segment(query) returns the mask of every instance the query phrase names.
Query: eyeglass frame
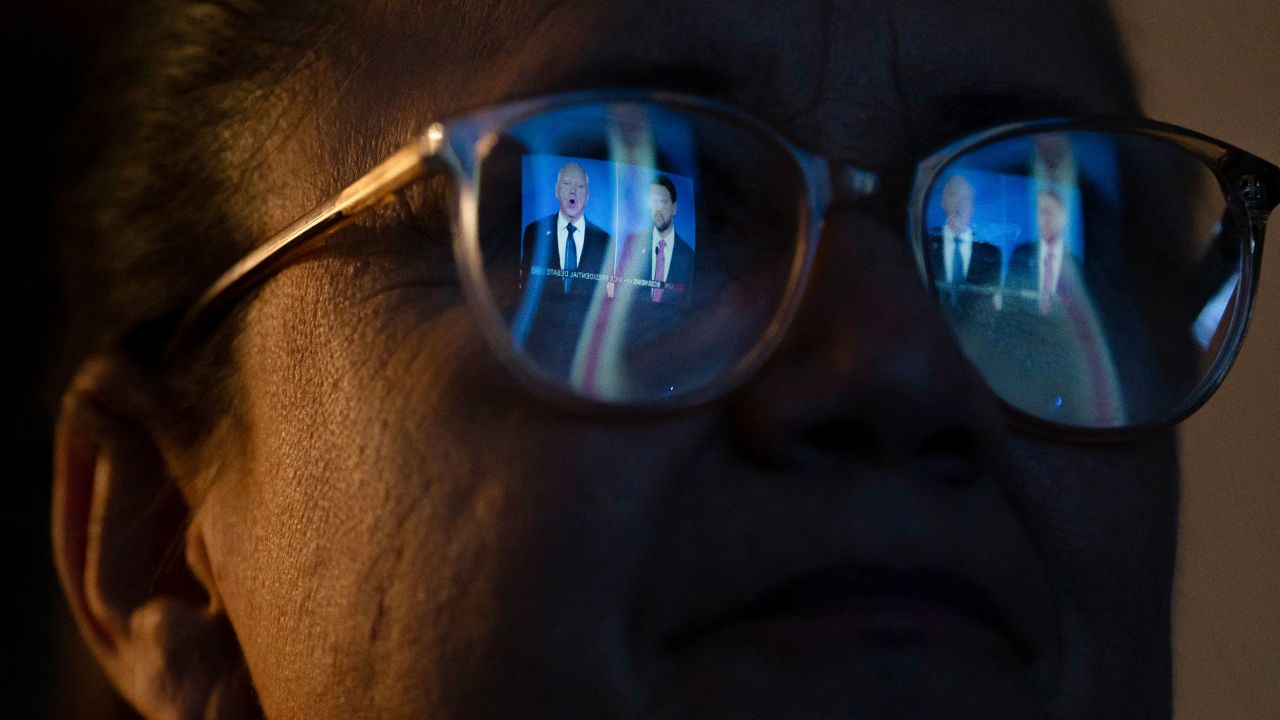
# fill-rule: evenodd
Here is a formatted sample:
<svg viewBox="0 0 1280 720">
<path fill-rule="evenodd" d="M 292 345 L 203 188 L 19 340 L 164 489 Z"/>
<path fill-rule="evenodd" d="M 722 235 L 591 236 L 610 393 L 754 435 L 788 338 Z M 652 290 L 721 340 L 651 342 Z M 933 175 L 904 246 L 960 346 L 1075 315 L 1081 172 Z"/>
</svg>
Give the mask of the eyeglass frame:
<svg viewBox="0 0 1280 720">
<path fill-rule="evenodd" d="M 163 347 L 161 357 L 169 361 L 191 347 L 199 331 L 207 331 L 250 292 L 285 267 L 314 244 L 390 200 L 410 184 L 427 178 L 433 169 L 449 173 L 458 191 L 452 218 L 453 255 L 466 300 L 478 319 L 491 349 L 534 395 L 577 412 L 668 412 L 701 405 L 732 390 L 756 372 L 781 341 L 801 303 L 828 211 L 832 206 L 883 200 L 882 174 L 797 147 L 774 128 L 746 112 L 712 99 L 679 93 L 632 89 L 606 89 L 560 93 L 513 101 L 429 124 L 425 131 L 353 182 L 267 239 L 221 275 L 190 306 Z M 651 104 L 731 121 L 770 140 L 794 162 L 805 182 L 809 208 L 796 233 L 796 254 L 780 306 L 754 346 L 734 367 L 705 387 L 671 401 L 622 404 L 588 398 L 558 386 L 517 350 L 485 278 L 479 236 L 478 168 L 502 132 L 526 118 L 579 104 Z M 1220 386 L 1242 346 L 1257 294 L 1267 218 L 1280 199 L 1280 168 L 1252 154 L 1201 133 L 1156 120 L 1110 115 L 1086 115 L 1068 118 L 1046 118 L 1007 123 L 965 136 L 942 147 L 917 163 L 906 206 L 908 226 L 904 235 L 931 300 L 938 302 L 925 254 L 923 223 L 929 191 L 951 162 L 977 148 L 1038 130 L 1058 132 L 1083 131 L 1144 135 L 1178 146 L 1203 162 L 1218 180 L 1228 211 L 1242 214 L 1249 237 L 1241 255 L 1239 294 L 1245 306 L 1234 314 L 1214 363 L 1197 386 L 1162 420 L 1117 428 L 1091 428 L 1060 424 L 1026 412 L 997 395 L 1014 425 L 1033 434 L 1082 442 L 1122 441 L 1176 425 L 1203 405 Z"/>
</svg>

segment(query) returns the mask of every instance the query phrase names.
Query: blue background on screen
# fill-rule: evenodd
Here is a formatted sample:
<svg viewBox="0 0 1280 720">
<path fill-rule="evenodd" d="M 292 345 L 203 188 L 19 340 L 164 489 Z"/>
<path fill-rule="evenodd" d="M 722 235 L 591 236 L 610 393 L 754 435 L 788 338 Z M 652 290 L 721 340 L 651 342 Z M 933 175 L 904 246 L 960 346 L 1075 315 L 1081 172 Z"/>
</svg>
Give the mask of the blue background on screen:
<svg viewBox="0 0 1280 720">
<path fill-rule="evenodd" d="M 590 194 L 584 216 L 619 240 L 629 233 L 652 229 L 652 220 L 648 212 L 649 184 L 656 173 L 653 169 L 608 161 L 552 155 L 525 155 L 522 160 L 522 227 L 556 213 L 560 207 L 555 195 L 556 180 L 561 166 L 576 161 L 588 175 Z M 695 230 L 696 222 L 694 187 L 690 178 L 663 172 L 674 183 L 677 193 L 677 213 L 674 220 L 675 231 L 691 246 L 696 246 Z M 632 199 L 630 210 L 618 202 Z"/>
<path fill-rule="evenodd" d="M 1033 176 L 1032 163 L 1036 151 L 1033 139 L 1029 137 L 989 145 L 963 157 L 943 173 L 931 188 L 925 214 L 925 229 L 930 232 L 941 228 L 946 219 L 941 204 L 942 190 L 953 175 L 961 175 L 974 187 L 974 213 L 972 225 L 978 239 L 1001 247 L 1005 264 L 1017 245 L 1040 239 L 1036 213 L 1036 192 L 1042 184 L 1056 189 L 1068 201 L 1068 250 L 1077 257 L 1084 257 L 1084 233 L 1088 219 L 1083 216 L 1078 187 L 1040 180 Z M 1117 205 L 1122 203 L 1119 177 L 1120 171 L 1115 145 L 1098 134 L 1081 132 L 1070 134 L 1070 146 L 1076 169 L 1077 184 L 1091 186 L 1099 197 Z"/>
</svg>

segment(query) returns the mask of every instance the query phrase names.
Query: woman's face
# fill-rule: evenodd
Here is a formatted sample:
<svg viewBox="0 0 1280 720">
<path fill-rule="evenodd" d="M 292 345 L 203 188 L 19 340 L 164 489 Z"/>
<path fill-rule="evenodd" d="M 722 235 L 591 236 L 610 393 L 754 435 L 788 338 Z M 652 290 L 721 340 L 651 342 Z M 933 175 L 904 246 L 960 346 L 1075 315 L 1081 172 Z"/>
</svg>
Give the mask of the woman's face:
<svg viewBox="0 0 1280 720">
<path fill-rule="evenodd" d="M 240 419 L 192 525 L 207 549 L 211 574 L 267 717 L 714 717 L 1128 718 L 1168 713 L 1170 593 L 1177 489 L 1173 439 L 1165 434 L 1124 444 L 1063 445 L 1011 432 L 996 400 L 964 361 L 922 290 L 897 222 L 867 209 L 831 209 L 800 314 L 776 355 L 738 391 L 702 408 L 642 419 L 604 419 L 571 413 L 532 398 L 493 357 L 457 287 L 437 282 L 449 253 L 391 222 L 358 225 L 270 280 L 251 304 L 235 352 Z M 565 1 L 483 10 L 374 15 L 360 66 L 327 68 L 341 92 L 289 135 L 258 177 L 298 178 L 265 187 L 258 223 L 276 230 L 427 120 L 501 100 L 583 87 L 637 84 L 705 93 L 758 116 L 801 147 L 878 170 L 909 170 L 928 149 L 970 131 L 1027 114 L 1126 109 L 1118 68 L 1102 64 L 1104 39 L 1073 3 L 702 3 Z"/>
</svg>

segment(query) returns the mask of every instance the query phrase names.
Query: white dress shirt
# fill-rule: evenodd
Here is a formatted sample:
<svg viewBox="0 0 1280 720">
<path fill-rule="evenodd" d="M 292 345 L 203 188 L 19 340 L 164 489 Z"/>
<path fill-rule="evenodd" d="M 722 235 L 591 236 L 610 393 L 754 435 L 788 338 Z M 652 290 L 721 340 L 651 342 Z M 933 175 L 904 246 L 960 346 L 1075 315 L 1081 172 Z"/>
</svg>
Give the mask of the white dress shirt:
<svg viewBox="0 0 1280 720">
<path fill-rule="evenodd" d="M 962 267 L 959 279 L 963 280 L 967 275 L 971 260 L 973 240 L 972 228 L 966 228 L 963 232 L 958 234 L 954 232 L 950 225 L 944 225 L 943 234 L 943 258 L 945 275 L 949 282 L 955 282 L 957 278 L 953 274 L 952 268 L 955 243 L 959 240 Z"/>
<path fill-rule="evenodd" d="M 1056 293 L 1062 273 L 1065 256 L 1064 240 L 1060 239 L 1050 248 L 1050 244 L 1042 241 L 1038 243 L 1039 247 L 1038 274 L 1040 291 L 1045 294 L 1052 295 Z M 1053 271 L 1050 277 L 1046 272 L 1046 258 L 1051 251 L 1054 256 Z"/>
<path fill-rule="evenodd" d="M 566 265 L 564 261 L 568 236 L 567 226 L 571 224 L 576 228 L 574 235 L 576 250 L 575 267 L 579 267 L 583 250 L 586 227 L 585 215 L 581 215 L 575 220 L 571 222 L 561 211 L 557 216 L 557 224 L 558 256 L 561 260 L 560 268 L 564 269 Z"/>
</svg>

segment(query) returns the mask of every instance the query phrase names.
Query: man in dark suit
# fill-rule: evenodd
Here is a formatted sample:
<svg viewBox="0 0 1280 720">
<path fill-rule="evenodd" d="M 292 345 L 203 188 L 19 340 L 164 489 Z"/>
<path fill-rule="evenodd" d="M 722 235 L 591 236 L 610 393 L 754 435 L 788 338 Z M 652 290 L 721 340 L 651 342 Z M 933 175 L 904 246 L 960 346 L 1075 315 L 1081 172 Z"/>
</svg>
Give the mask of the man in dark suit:
<svg viewBox="0 0 1280 720">
<path fill-rule="evenodd" d="M 584 217 L 590 194 L 588 175 L 578 163 L 570 162 L 562 167 L 557 176 L 555 194 L 560 206 L 557 213 L 529 224 L 524 229 L 521 248 L 521 283 L 527 286 L 530 282 L 542 284 L 542 294 L 570 295 L 576 297 L 590 297 L 596 289 L 596 281 L 577 277 L 561 276 L 559 271 L 570 273 L 608 274 L 613 272 L 612 263 L 607 261 L 610 236 L 607 232 Z M 547 270 L 558 271 L 555 275 L 548 276 L 541 272 Z M 540 275 L 547 280 L 537 280 Z"/>
<path fill-rule="evenodd" d="M 662 282 L 662 286 L 648 289 L 648 298 L 653 303 L 679 303 L 686 300 L 690 289 L 694 271 L 694 248 L 674 230 L 674 220 L 678 211 L 678 194 L 673 180 L 663 175 L 656 175 L 649 186 L 652 224 L 651 228 L 633 233 L 626 238 L 624 255 L 628 258 L 621 272 L 629 277 Z"/>
<path fill-rule="evenodd" d="M 978 302 L 993 298 L 991 302 L 999 304 L 998 296 L 994 291 L 1000 283 L 1001 253 L 998 247 L 975 237 L 972 225 L 974 202 L 974 188 L 961 174 L 951 177 L 943 188 L 941 201 L 946 220 L 943 226 L 930 232 L 930 261 L 939 290 L 952 306 L 975 310 Z"/>
<path fill-rule="evenodd" d="M 515 316 L 516 343 L 552 376 L 568 378 L 582 338 L 592 297 L 603 285 L 596 280 L 579 274 L 611 274 L 613 270 L 610 249 L 610 234 L 584 217 L 590 193 L 587 173 L 577 162 L 564 164 L 557 176 L 555 194 L 560 206 L 556 213 L 526 225 L 522 237 L 519 275 L 523 294 L 522 304 Z"/>
</svg>

